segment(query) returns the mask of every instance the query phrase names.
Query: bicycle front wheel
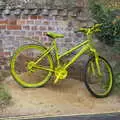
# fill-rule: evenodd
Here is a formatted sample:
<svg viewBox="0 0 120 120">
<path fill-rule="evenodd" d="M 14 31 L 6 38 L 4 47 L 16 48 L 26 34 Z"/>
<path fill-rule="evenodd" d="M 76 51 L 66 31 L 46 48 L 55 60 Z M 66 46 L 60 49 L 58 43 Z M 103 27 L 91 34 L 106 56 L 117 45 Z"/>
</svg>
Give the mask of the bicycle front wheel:
<svg viewBox="0 0 120 120">
<path fill-rule="evenodd" d="M 36 61 L 45 53 L 46 49 L 40 45 L 30 44 L 31 45 L 26 45 L 22 46 L 16 50 L 12 58 L 10 63 L 10 67 L 12 75 L 18 83 L 24 87 L 39 87 L 45 85 L 50 78 L 52 74 L 52 72 L 48 70 L 45 70 L 48 69 L 53 69 L 53 63 L 52 58 L 50 54 L 48 54 L 43 58 L 42 59 L 38 64 L 37 62 L 37 67 L 32 67 L 32 66 L 35 62 Z M 47 68 L 45 69 L 39 69 L 41 68 L 38 66 L 42 66 L 43 68 Z"/>
<path fill-rule="evenodd" d="M 99 63 L 101 75 L 98 74 L 97 65 L 96 67 L 95 57 L 93 57 L 90 59 L 89 60 L 86 66 L 85 75 L 85 84 L 88 89 L 92 95 L 98 98 L 102 98 L 108 96 L 110 93 L 113 87 L 113 74 L 112 69 L 109 63 L 104 58 L 99 56 Z"/>
</svg>

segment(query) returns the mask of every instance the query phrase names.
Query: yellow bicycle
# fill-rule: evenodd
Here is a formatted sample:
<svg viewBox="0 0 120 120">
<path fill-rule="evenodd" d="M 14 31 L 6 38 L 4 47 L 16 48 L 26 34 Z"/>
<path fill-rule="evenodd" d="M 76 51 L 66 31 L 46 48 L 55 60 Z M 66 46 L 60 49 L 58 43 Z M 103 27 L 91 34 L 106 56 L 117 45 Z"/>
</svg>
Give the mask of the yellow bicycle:
<svg viewBox="0 0 120 120">
<path fill-rule="evenodd" d="M 32 44 L 24 45 L 18 48 L 13 55 L 13 56 L 10 63 L 12 76 L 13 76 L 18 83 L 24 87 L 37 87 L 44 86 L 50 79 L 53 74 L 54 74 L 55 78 L 54 83 L 55 84 L 59 81 L 65 79 L 68 75 L 68 70 L 69 66 L 75 62 L 79 57 L 87 52 L 90 57 L 91 57 L 88 61 L 85 68 L 85 84 L 88 89 L 93 96 L 98 97 L 104 97 L 108 96 L 112 89 L 113 85 L 113 74 L 112 69 L 109 63 L 103 57 L 99 56 L 99 55 L 94 46 L 92 37 L 93 33 L 100 31 L 100 28 L 101 24 L 95 24 L 95 25 L 89 28 L 81 28 L 77 31 L 75 32 L 84 32 L 87 36 L 87 40 L 77 45 L 71 49 L 60 55 L 59 54 L 58 48 L 56 44 L 56 38 L 63 38 L 64 36 L 65 35 L 51 32 L 47 32 L 47 36 L 48 36 L 54 39 L 53 40 L 50 47 L 47 48 L 41 45 L 36 44 Z M 71 59 L 71 60 L 66 63 L 63 64 L 61 61 L 62 57 L 63 57 L 70 54 L 77 49 L 81 47 L 83 48 L 77 52 Z"/>
</svg>

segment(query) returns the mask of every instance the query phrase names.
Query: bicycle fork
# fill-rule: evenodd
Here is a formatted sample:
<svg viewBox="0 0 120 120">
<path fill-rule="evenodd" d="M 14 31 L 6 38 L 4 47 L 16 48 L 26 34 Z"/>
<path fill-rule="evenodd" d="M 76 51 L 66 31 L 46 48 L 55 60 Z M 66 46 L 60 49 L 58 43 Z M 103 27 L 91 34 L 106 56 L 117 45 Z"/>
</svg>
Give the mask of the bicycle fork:
<svg viewBox="0 0 120 120">
<path fill-rule="evenodd" d="M 96 50 L 97 49 L 91 48 L 90 47 L 90 51 L 94 53 L 96 66 L 97 67 L 97 71 L 99 76 L 103 76 L 102 75 L 100 68 L 99 59 L 99 55 Z M 91 64 L 92 71 L 95 76 L 95 71 L 93 61 Z"/>
</svg>

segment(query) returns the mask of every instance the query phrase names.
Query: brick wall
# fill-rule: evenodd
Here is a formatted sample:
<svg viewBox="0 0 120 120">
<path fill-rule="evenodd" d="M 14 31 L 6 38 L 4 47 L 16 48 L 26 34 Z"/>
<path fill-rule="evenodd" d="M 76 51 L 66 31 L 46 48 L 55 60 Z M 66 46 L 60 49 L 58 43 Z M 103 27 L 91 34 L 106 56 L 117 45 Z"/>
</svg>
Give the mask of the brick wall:
<svg viewBox="0 0 120 120">
<path fill-rule="evenodd" d="M 4 1 L 0 0 L 0 33 L 1 47 L 0 45 L 1 54 L 3 57 L 7 57 L 13 55 L 14 50 L 18 48 L 20 46 L 24 44 L 34 43 L 39 42 L 47 47 L 48 46 L 50 45 L 51 41 L 46 35 L 46 32 L 50 31 L 64 34 L 65 37 L 61 39 L 57 39 L 57 43 L 59 48 L 60 53 L 62 53 L 67 50 L 71 48 L 77 44 L 83 41 L 84 36 L 81 33 L 77 34 L 74 33 L 74 30 L 77 29 L 82 26 L 86 26 L 92 24 L 89 20 L 88 12 L 86 7 L 87 7 L 86 0 L 73 0 L 73 5 L 69 6 L 66 3 L 63 5 L 62 1 L 54 1 L 54 4 L 47 4 L 41 0 L 42 4 L 41 3 L 37 3 L 33 0 L 32 2 L 27 2 L 24 4 L 18 0 L 10 0 L 5 3 Z M 7 55 L 3 53 L 10 53 L 10 54 L 6 56 Z M 28 39 L 31 38 L 32 40 Z"/>
<path fill-rule="evenodd" d="M 69 48 L 76 44 L 83 41 L 83 35 L 81 34 L 78 35 L 74 34 L 74 27 L 78 26 L 76 25 L 80 26 L 80 23 L 75 21 L 65 20 L 59 20 L 59 19 L 54 17 L 53 15 L 52 17 L 46 16 L 29 16 L 26 18 L 19 18 L 19 19 L 14 17 L 8 18 L 0 19 L 0 40 L 2 40 L 2 45 L 3 51 L 7 51 L 11 52 L 15 49 L 24 44 L 28 44 L 32 42 L 33 41 L 28 39 L 30 38 L 41 43 L 46 46 L 47 46 L 50 44 L 51 40 L 46 36 L 46 32 L 50 31 L 64 34 L 66 38 L 62 39 L 58 39 L 57 41 L 60 48 L 61 50 L 64 46 L 64 48 Z"/>
<path fill-rule="evenodd" d="M 85 25 L 89 24 L 88 13 L 86 6 L 87 4 L 86 0 L 80 0 L 82 1 L 77 0 L 73 0 L 72 3 L 74 5 L 68 5 L 71 7 L 67 8 L 67 3 L 69 2 L 54 1 L 54 5 L 52 4 L 47 4 L 48 2 L 46 1 L 40 0 L 39 2 L 37 1 L 29 1 L 29 0 L 26 2 L 22 0 L 12 0 L 6 1 L 6 5 L 3 0 L 0 0 L 0 9 L 1 13 L 0 24 L 0 40 L 2 41 L 2 45 L 0 46 L 4 53 L 5 52 L 11 52 L 11 56 L 15 49 L 24 44 L 28 44 L 34 41 L 35 40 L 46 46 L 50 45 L 51 41 L 46 35 L 46 32 L 50 31 L 55 32 L 61 33 L 65 35 L 65 37 L 66 38 L 57 40 L 58 46 L 60 50 L 61 54 L 64 50 L 70 49 L 73 46 L 83 41 L 83 35 L 81 34 L 74 34 L 74 30 L 77 29 L 82 26 L 87 26 Z M 25 38 L 30 38 L 34 40 L 32 41 L 27 39 Z M 49 3 L 51 3 L 50 0 Z M 25 4 L 22 3 L 25 2 Z M 64 5 L 61 4 L 65 3 L 64 4 Z"/>
</svg>

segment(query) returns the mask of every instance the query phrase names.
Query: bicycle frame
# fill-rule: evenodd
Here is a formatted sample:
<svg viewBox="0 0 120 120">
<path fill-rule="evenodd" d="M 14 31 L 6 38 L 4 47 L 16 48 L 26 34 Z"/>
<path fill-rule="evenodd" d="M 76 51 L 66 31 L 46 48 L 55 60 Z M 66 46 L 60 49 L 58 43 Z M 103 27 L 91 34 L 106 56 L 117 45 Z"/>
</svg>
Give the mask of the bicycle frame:
<svg viewBox="0 0 120 120">
<path fill-rule="evenodd" d="M 87 39 L 83 42 L 78 44 L 65 52 L 61 54 L 59 52 L 59 48 L 58 50 L 56 39 L 59 38 L 64 38 L 64 35 L 59 33 L 52 32 L 48 32 L 47 31 L 46 36 L 52 38 L 52 42 L 51 46 L 46 48 L 37 42 L 33 44 L 24 45 L 18 48 L 13 55 L 13 56 L 10 62 L 10 70 L 14 79 L 21 85 L 24 87 L 34 88 L 44 86 L 52 77 L 53 81 L 53 84 L 56 84 L 61 81 L 67 79 L 68 75 L 70 74 L 68 68 L 80 57 L 84 54 L 86 55 L 87 54 L 89 58 L 91 59 L 87 60 L 87 63 L 84 68 L 84 76 L 85 80 L 84 81 L 87 88 L 93 96 L 100 98 L 102 98 L 108 96 L 112 89 L 113 85 L 113 74 L 111 66 L 107 60 L 103 57 L 98 54 L 94 44 L 93 37 L 93 33 L 101 31 L 100 30 L 100 28 L 101 24 L 96 24 L 91 27 L 87 28 L 85 27 L 81 28 L 78 30 L 74 31 L 75 33 L 79 32 L 83 32 L 87 37 Z M 66 58 L 67 56 L 67 59 L 70 55 L 70 59 L 64 61 L 64 57 Z M 75 50 L 75 54 L 73 56 L 72 54 Z"/>
<path fill-rule="evenodd" d="M 64 68 L 66 69 L 72 64 L 82 55 L 87 51 L 89 50 L 89 51 L 93 52 L 95 57 L 96 63 L 98 70 L 98 74 L 101 74 L 100 69 L 98 62 L 98 52 L 97 54 L 96 50 L 91 43 L 91 36 L 88 36 L 88 40 L 85 41 L 79 44 L 66 52 L 61 55 L 58 54 L 58 50 L 59 52 L 56 42 L 56 40 L 53 40 L 52 45 L 52 47 L 47 49 L 46 52 L 34 63 L 37 64 L 39 62 L 48 54 L 53 50 L 55 50 L 55 54 L 56 52 L 55 56 L 57 61 L 57 66 L 61 65 L 60 64 L 60 59 L 68 54 L 69 54 L 74 51 L 83 46 L 84 46 L 70 61 L 66 64 L 65 64 Z M 40 66 L 36 68 L 42 69 L 53 72 L 55 71 L 51 69 L 47 69 L 47 68 L 41 66 L 40 68 Z M 93 69 L 94 69 L 93 65 L 92 68 Z"/>
</svg>

